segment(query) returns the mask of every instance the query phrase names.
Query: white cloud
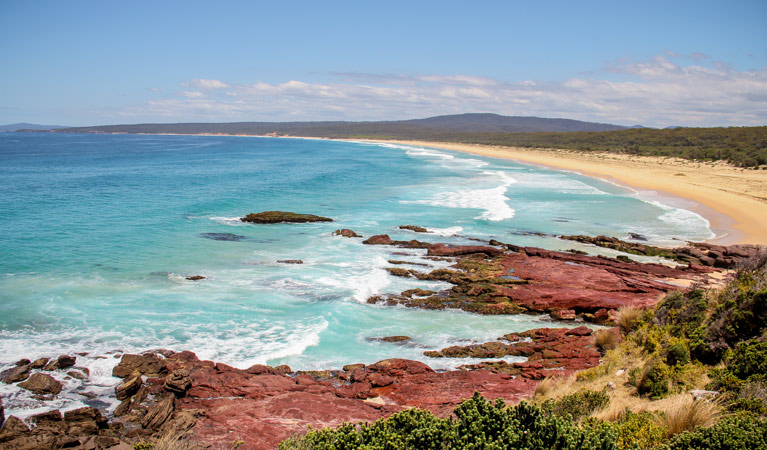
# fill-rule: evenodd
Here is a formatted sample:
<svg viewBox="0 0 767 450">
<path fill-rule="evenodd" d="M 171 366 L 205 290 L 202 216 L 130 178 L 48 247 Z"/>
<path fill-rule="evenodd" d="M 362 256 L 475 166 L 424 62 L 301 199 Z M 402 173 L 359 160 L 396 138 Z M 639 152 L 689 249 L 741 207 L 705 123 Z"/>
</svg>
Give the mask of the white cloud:
<svg viewBox="0 0 767 450">
<path fill-rule="evenodd" d="M 257 81 L 251 84 L 234 84 L 216 80 L 196 79 L 181 84 L 196 89 L 183 91 L 176 97 L 157 100 L 125 109 L 121 116 L 153 120 L 264 121 L 297 120 L 378 120 L 415 118 L 467 112 L 495 112 L 500 114 L 567 118 L 629 125 L 638 123 L 650 126 L 684 125 L 693 126 L 764 125 L 767 121 L 767 68 L 760 71 L 738 71 L 720 62 L 700 63 L 708 56 L 700 54 L 680 55 L 673 52 L 665 52 L 648 61 L 621 61 L 613 63 L 590 77 L 577 77 L 558 82 L 531 80 L 511 82 L 470 75 L 420 75 L 416 76 L 351 73 L 335 73 L 333 82 L 318 83 L 307 80 L 290 80 L 276 84 Z"/>
</svg>

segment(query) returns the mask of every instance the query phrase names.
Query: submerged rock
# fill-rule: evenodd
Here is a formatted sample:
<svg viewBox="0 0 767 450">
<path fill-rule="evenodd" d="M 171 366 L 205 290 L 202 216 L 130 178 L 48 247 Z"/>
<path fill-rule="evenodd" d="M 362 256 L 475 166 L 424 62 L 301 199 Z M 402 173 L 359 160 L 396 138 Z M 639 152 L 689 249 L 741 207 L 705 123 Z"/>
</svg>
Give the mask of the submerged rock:
<svg viewBox="0 0 767 450">
<path fill-rule="evenodd" d="M 186 280 L 195 281 L 203 280 L 207 278 L 206 277 L 202 275 L 195 275 L 191 276 L 185 277 Z"/>
<path fill-rule="evenodd" d="M 0 396 L 0 429 L 2 429 L 2 426 L 5 420 L 4 409 L 2 399 Z"/>
<path fill-rule="evenodd" d="M 397 335 L 398 336 L 376 337 L 371 337 L 366 340 L 372 341 L 376 341 L 392 343 L 405 343 L 411 341 L 411 336 Z"/>
<path fill-rule="evenodd" d="M 258 213 L 252 213 L 240 219 L 243 222 L 261 224 L 288 223 L 298 223 L 321 222 L 332 222 L 334 219 L 310 214 L 299 214 L 290 212 L 276 211 L 266 211 Z"/>
<path fill-rule="evenodd" d="M 303 264 L 303 262 L 302 260 L 294 259 L 290 259 L 286 260 L 277 260 L 277 263 L 286 264 Z"/>
<path fill-rule="evenodd" d="M 215 240 L 220 241 L 240 241 L 247 238 L 244 236 L 238 235 L 231 233 L 202 233 L 198 235 L 203 238 Z"/>
<path fill-rule="evenodd" d="M 54 379 L 54 378 L 47 374 L 35 373 L 30 376 L 28 380 L 18 384 L 18 386 L 39 395 L 56 395 L 60 393 L 63 387 L 62 383 Z"/>
<path fill-rule="evenodd" d="M 348 229 L 338 229 L 334 231 L 333 235 L 352 238 L 353 237 L 362 237 L 352 230 Z"/>
</svg>

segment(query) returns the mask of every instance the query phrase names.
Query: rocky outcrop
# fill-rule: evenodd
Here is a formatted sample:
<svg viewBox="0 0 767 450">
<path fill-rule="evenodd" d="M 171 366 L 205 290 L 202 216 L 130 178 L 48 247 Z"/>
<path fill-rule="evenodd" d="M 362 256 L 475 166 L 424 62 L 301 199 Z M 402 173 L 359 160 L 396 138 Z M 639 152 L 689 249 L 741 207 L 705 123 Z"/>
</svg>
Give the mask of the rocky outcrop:
<svg viewBox="0 0 767 450">
<path fill-rule="evenodd" d="M 35 373 L 30 376 L 28 380 L 18 384 L 18 386 L 39 395 L 50 395 L 54 396 L 60 393 L 63 387 L 62 383 L 58 381 L 49 375 L 40 373 Z"/>
<path fill-rule="evenodd" d="M 258 213 L 252 213 L 240 219 L 242 222 L 258 224 L 292 223 L 328 222 L 332 222 L 334 219 L 310 214 L 301 214 L 289 212 L 277 211 L 265 211 Z"/>
<path fill-rule="evenodd" d="M 370 245 L 387 245 L 396 246 L 402 248 L 415 248 L 417 249 L 428 248 L 431 244 L 423 242 L 417 240 L 403 241 L 398 241 L 392 240 L 389 236 L 384 234 L 385 235 L 377 235 L 373 236 L 362 242 L 363 244 Z"/>
<path fill-rule="evenodd" d="M 338 236 L 347 237 L 349 238 L 362 237 L 352 230 L 350 229 L 338 229 L 333 232 L 333 235 Z"/>
<path fill-rule="evenodd" d="M 400 228 L 399 229 L 407 230 L 419 233 L 429 233 L 428 229 L 426 228 L 414 225 L 402 225 L 398 227 Z"/>
<path fill-rule="evenodd" d="M 436 351 L 425 352 L 426 356 L 432 357 L 473 358 L 502 358 L 508 356 L 520 356 L 527 357 L 527 361 L 518 363 L 490 362 L 461 366 L 465 369 L 483 369 L 520 376 L 531 379 L 540 380 L 552 373 L 569 373 L 598 365 L 601 355 L 595 345 L 591 330 L 585 326 L 574 328 L 541 328 L 518 333 L 511 333 L 501 337 L 496 341 L 466 346 L 455 346 Z"/>
<path fill-rule="evenodd" d="M 138 355 L 134 354 L 124 354 L 121 358 L 120 363 L 113 369 L 112 374 L 114 377 L 125 378 L 134 374 L 134 371 L 138 371 L 142 375 L 157 377 L 168 372 L 165 363 L 165 358 L 158 354 L 150 353 Z"/>
<path fill-rule="evenodd" d="M 98 409 L 90 407 L 85 407 L 67 412 L 63 415 L 57 409 L 32 416 L 28 420 L 36 425 L 31 429 L 22 421 L 14 416 L 10 416 L 0 431 L 0 450 L 51 450 L 65 448 L 102 449 L 116 448 L 121 442 L 108 427 L 108 422 Z M 133 448 L 126 443 L 124 448 Z"/>
<path fill-rule="evenodd" d="M 729 269 L 734 268 L 745 261 L 755 257 L 760 253 L 765 253 L 765 246 L 743 244 L 728 246 L 723 246 L 707 243 L 690 243 L 686 246 L 674 248 L 664 248 L 633 242 L 627 242 L 613 237 L 601 236 L 595 237 L 580 235 L 560 236 L 561 239 L 570 240 L 616 250 L 625 253 L 648 256 L 658 256 L 685 264 L 708 266 Z M 632 239 L 646 241 L 646 239 L 641 236 L 630 233 Z"/>
<path fill-rule="evenodd" d="M 504 252 L 493 247 L 483 246 L 457 246 L 446 244 L 433 244 L 428 247 L 428 256 L 453 257 L 474 254 L 484 254 L 490 257 L 495 257 L 500 255 Z"/>
</svg>

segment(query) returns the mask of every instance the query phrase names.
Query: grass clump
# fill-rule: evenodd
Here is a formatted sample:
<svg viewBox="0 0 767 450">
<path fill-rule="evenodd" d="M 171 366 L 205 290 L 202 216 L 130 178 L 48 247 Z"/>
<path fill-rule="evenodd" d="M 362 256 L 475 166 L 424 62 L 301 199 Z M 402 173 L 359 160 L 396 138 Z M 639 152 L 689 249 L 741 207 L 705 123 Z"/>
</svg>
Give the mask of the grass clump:
<svg viewBox="0 0 767 450">
<path fill-rule="evenodd" d="M 618 309 L 617 323 L 622 333 L 626 334 L 632 331 L 636 325 L 637 325 L 643 314 L 643 310 L 634 306 L 623 306 Z"/>
<path fill-rule="evenodd" d="M 549 409 L 553 414 L 561 416 L 567 415 L 576 421 L 581 419 L 595 412 L 603 409 L 609 404 L 610 400 L 609 396 L 605 392 L 583 389 L 571 394 L 567 395 L 557 400 L 549 400 L 543 404 L 544 408 Z"/>
<path fill-rule="evenodd" d="M 602 329 L 598 330 L 594 333 L 595 339 L 595 345 L 603 355 L 609 350 L 615 349 L 618 346 L 619 340 L 618 336 L 610 330 Z"/>
<path fill-rule="evenodd" d="M 662 425 L 666 428 L 668 437 L 687 431 L 691 431 L 701 427 L 708 427 L 714 424 L 721 415 L 721 408 L 717 403 L 704 400 L 690 400 L 675 404 L 661 416 L 660 421 Z"/>
</svg>

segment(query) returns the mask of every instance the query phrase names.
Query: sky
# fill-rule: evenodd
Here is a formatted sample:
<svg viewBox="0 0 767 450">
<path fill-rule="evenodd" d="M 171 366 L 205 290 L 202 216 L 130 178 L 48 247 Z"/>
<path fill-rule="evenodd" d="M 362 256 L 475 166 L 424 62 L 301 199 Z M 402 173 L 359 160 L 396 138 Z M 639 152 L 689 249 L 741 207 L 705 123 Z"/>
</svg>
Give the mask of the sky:
<svg viewBox="0 0 767 450">
<path fill-rule="evenodd" d="M 668 126 L 742 126 L 767 124 L 767 0 L 618 2 L 614 1 L 398 1 L 172 1 L 44 1 L 0 0 L 0 124 L 23 122 L 74 126 L 131 123 L 340 120 L 399 120 L 471 112 L 485 112 L 522 116 L 557 117 L 623 125 Z"/>
</svg>

